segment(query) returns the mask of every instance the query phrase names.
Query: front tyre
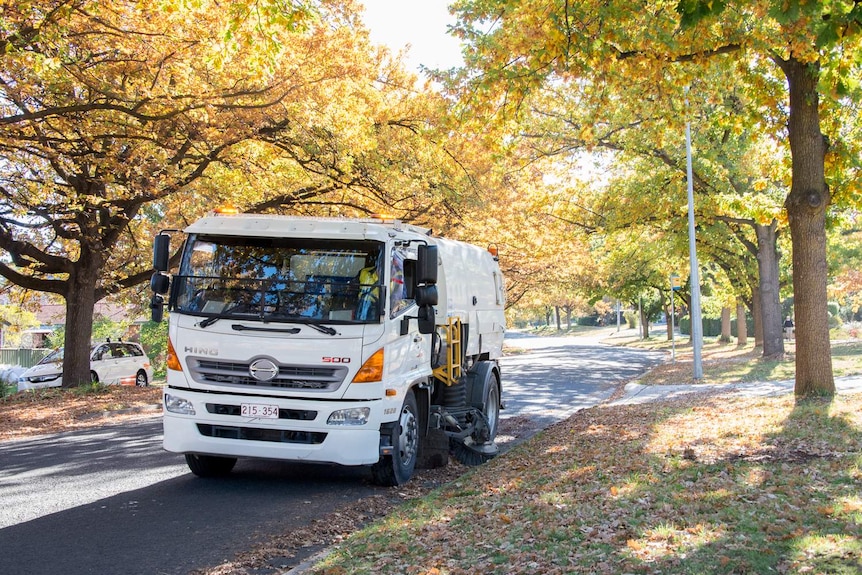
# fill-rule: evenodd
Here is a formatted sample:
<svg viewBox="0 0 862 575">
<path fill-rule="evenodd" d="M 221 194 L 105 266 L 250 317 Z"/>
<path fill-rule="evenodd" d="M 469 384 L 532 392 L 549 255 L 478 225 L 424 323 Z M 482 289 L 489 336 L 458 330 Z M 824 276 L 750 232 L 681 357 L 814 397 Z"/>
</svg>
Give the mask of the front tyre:
<svg viewBox="0 0 862 575">
<path fill-rule="evenodd" d="M 135 382 L 136 387 L 144 387 L 148 386 L 148 379 L 146 374 L 143 370 L 139 370 L 136 375 Z"/>
<path fill-rule="evenodd" d="M 372 468 L 372 472 L 374 483 L 384 486 L 394 486 L 404 484 L 412 477 L 416 464 L 420 441 L 418 411 L 415 395 L 412 390 L 407 393 L 401 409 L 399 419 L 396 425 L 392 427 L 391 438 L 392 454 L 383 456 Z"/>
<path fill-rule="evenodd" d="M 229 474 L 232 470 L 236 463 L 237 459 L 235 458 L 190 454 L 185 454 L 185 459 L 188 466 L 192 473 L 199 477 L 217 477 Z"/>
</svg>

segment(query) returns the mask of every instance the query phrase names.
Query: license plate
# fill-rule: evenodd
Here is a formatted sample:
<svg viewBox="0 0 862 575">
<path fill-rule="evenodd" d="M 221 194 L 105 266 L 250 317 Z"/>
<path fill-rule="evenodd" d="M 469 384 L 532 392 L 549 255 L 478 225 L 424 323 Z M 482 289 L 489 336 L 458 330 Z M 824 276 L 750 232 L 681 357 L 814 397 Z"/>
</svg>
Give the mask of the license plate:
<svg viewBox="0 0 862 575">
<path fill-rule="evenodd" d="M 270 419 L 278 419 L 279 415 L 279 408 L 277 405 L 263 404 L 251 404 L 243 403 L 241 406 L 241 415 L 244 417 L 248 417 Z"/>
</svg>

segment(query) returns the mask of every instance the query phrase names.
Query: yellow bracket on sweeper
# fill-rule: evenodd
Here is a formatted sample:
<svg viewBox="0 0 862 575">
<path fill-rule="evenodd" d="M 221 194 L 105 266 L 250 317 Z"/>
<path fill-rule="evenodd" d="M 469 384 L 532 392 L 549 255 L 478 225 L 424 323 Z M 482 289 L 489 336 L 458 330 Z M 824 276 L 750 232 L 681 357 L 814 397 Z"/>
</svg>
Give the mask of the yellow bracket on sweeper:
<svg viewBox="0 0 862 575">
<path fill-rule="evenodd" d="M 459 381 L 462 371 L 461 358 L 463 357 L 461 337 L 462 331 L 460 318 L 456 317 L 449 317 L 447 325 L 443 326 L 443 331 L 445 336 L 446 354 L 446 363 L 433 370 L 433 375 L 447 386 L 455 385 Z"/>
</svg>

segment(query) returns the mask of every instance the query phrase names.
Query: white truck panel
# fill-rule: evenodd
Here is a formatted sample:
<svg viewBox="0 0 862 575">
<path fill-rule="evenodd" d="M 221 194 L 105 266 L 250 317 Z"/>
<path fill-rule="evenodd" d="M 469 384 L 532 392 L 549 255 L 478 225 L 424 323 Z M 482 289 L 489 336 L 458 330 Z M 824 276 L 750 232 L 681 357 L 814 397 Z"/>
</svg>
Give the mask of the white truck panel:
<svg viewBox="0 0 862 575">
<path fill-rule="evenodd" d="M 440 238 L 433 238 L 433 243 L 437 245 L 439 254 L 437 287 L 439 296 L 439 303 L 436 307 L 436 323 L 443 326 L 449 317 L 458 317 L 468 326 L 469 332 L 466 351 L 467 356 L 488 353 L 493 360 L 501 354 L 504 331 L 504 294 L 499 266 L 490 252 L 473 245 Z"/>
</svg>

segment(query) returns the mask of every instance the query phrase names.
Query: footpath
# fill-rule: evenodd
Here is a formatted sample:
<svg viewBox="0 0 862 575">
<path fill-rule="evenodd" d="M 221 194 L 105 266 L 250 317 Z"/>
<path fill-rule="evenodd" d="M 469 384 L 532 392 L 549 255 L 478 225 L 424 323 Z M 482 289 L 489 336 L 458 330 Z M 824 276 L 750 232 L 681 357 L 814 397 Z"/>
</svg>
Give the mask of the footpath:
<svg viewBox="0 0 862 575">
<path fill-rule="evenodd" d="M 735 393 L 745 397 L 760 397 L 777 396 L 794 393 L 794 382 L 791 380 L 721 384 L 712 384 L 652 385 L 645 385 L 634 383 L 627 384 L 624 389 L 625 395 L 621 398 L 611 402 L 610 405 L 633 405 L 675 399 L 682 396 L 694 393 Z M 862 393 L 862 375 L 835 378 L 836 394 L 853 394 Z"/>
</svg>

